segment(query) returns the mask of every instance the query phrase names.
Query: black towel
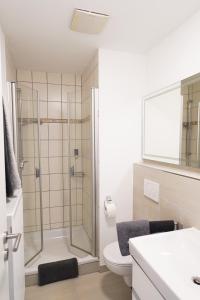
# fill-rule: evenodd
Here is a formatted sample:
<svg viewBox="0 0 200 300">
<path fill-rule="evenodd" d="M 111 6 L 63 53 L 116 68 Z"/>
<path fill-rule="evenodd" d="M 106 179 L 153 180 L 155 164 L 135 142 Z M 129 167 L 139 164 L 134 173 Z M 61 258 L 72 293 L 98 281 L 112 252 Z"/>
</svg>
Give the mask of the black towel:
<svg viewBox="0 0 200 300">
<path fill-rule="evenodd" d="M 149 228 L 149 221 L 145 220 L 136 220 L 138 221 L 134 221 L 117 223 L 117 230 L 119 246 L 122 256 L 126 256 L 130 254 L 129 251 L 129 239 L 135 237 L 146 235 L 147 235 L 150 233 Z"/>
<path fill-rule="evenodd" d="M 10 120 L 8 110 L 5 103 L 4 98 L 3 101 L 3 114 L 4 134 L 4 144 L 5 164 L 6 185 L 6 191 L 7 197 L 11 197 L 15 196 L 16 189 L 17 190 L 21 188 L 21 181 L 19 176 L 16 158 L 14 152 L 12 136 L 12 131 L 10 127 Z"/>
<path fill-rule="evenodd" d="M 73 259 L 70 259 L 59 261 L 44 264 L 40 264 L 38 267 L 38 285 L 42 286 L 43 285 L 63 280 L 78 277 L 78 263 L 76 258 L 71 258 Z"/>
<path fill-rule="evenodd" d="M 172 231 L 174 230 L 174 221 L 172 220 L 164 220 L 160 221 L 150 221 L 149 224 L 150 232 L 151 234 L 156 233 Z"/>
</svg>

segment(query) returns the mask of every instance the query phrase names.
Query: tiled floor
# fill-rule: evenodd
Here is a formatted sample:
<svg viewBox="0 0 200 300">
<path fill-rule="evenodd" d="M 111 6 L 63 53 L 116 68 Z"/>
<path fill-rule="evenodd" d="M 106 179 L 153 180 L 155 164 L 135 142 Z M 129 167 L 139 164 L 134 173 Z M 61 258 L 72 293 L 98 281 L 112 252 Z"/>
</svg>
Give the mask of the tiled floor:
<svg viewBox="0 0 200 300">
<path fill-rule="evenodd" d="M 59 282 L 48 285 L 42 287 L 34 286 L 26 288 L 26 295 L 25 300 L 42 300 L 46 299 L 51 300 L 99 300 L 131 300 L 131 289 L 126 286 L 122 278 L 110 272 L 106 272 L 104 273 L 94 273 L 87 275 L 81 276 L 78 278 Z"/>
</svg>

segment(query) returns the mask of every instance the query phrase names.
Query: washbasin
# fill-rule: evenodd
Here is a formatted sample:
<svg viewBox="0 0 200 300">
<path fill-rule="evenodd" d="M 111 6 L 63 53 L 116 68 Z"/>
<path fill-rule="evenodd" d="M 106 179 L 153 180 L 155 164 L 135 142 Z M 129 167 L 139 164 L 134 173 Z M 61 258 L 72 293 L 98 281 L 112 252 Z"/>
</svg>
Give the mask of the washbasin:
<svg viewBox="0 0 200 300">
<path fill-rule="evenodd" d="M 200 299 L 200 285 L 196 284 L 200 275 L 200 231 L 195 228 L 190 228 L 169 232 L 156 234 L 130 239 L 129 242 L 130 252 L 133 257 L 161 293 L 164 298 L 172 300 L 182 299 L 193 300 Z M 197 279 L 195 284 L 195 279 Z"/>
</svg>

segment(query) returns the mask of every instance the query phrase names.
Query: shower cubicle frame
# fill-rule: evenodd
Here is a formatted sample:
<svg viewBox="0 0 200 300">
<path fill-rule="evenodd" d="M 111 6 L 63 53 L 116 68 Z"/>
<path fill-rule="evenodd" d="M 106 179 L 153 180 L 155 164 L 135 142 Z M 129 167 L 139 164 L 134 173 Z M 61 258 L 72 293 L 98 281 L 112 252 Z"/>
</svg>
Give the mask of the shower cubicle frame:
<svg viewBox="0 0 200 300">
<path fill-rule="evenodd" d="M 99 130 L 98 125 L 99 111 L 98 88 L 91 88 L 91 136 L 92 154 L 91 161 L 92 159 L 91 169 L 92 179 L 91 190 L 93 210 L 92 214 L 92 238 L 91 251 L 87 251 L 86 249 L 80 247 L 73 243 L 73 231 L 72 218 L 70 215 L 70 244 L 74 247 L 83 251 L 95 257 L 97 256 L 97 251 L 98 247 L 97 243 L 98 239 L 98 233 L 97 229 L 98 219 L 98 211 L 97 213 L 98 205 L 98 187 L 99 159 L 98 153 L 99 143 Z M 37 124 L 38 144 L 38 165 L 40 171 L 41 168 L 41 161 L 40 128 L 41 123 L 50 123 L 54 122 L 58 123 L 59 120 L 44 119 L 44 120 L 40 118 L 40 106 L 38 92 L 32 88 L 32 99 L 33 97 L 33 92 L 36 92 L 37 102 L 37 117 L 34 116 L 32 122 Z M 40 231 L 41 245 L 39 251 L 32 256 L 27 262 L 26 260 L 25 266 L 28 264 L 43 251 L 44 246 L 43 227 L 42 197 L 42 179 L 39 171 L 39 183 L 40 207 Z M 22 101 L 21 96 L 21 92 L 20 88 L 16 88 L 15 82 L 13 82 L 11 86 L 12 88 L 11 94 L 13 95 L 12 99 L 13 115 L 13 125 L 18 119 L 20 111 L 17 111 L 18 106 L 15 102 L 15 94 L 20 106 Z M 60 120 L 62 123 L 64 122 L 68 123 L 69 137 L 69 142 L 70 140 L 70 115 L 68 114 L 68 119 Z M 15 144 L 15 149 L 17 149 L 16 140 L 22 137 L 19 131 L 14 138 Z M 72 207 L 71 198 L 71 191 L 70 194 L 70 207 Z M 18 153 L 18 157 L 21 158 L 22 153 Z M 20 122 L 20 128 L 22 125 L 22 117 Z M 71 181 L 70 176 L 68 181 Z M 71 111 L 68 109 L 68 113 Z M 70 147 L 70 141 L 68 146 Z M 20 151 L 20 149 L 17 150 Z M 70 168 L 70 162 L 69 165 Z"/>
<path fill-rule="evenodd" d="M 98 194 L 99 196 L 98 184 L 99 176 L 98 178 L 99 170 L 99 151 L 98 153 L 99 145 L 99 89 L 92 87 L 91 90 L 91 133 L 92 155 L 91 159 L 92 161 L 92 178 L 91 191 L 93 208 L 92 219 L 92 238 L 91 251 L 87 251 L 86 249 L 80 247 L 73 243 L 73 234 L 72 213 L 70 208 L 70 242 L 71 246 L 83 251 L 95 257 L 97 256 L 97 252 L 98 246 L 97 244 L 98 238 L 97 226 L 98 222 Z M 68 129 L 69 130 L 68 135 L 69 133 L 69 141 L 70 139 L 70 123 Z M 70 111 L 68 108 L 68 117 L 70 120 Z M 70 207 L 72 207 L 71 198 L 71 192 L 70 195 Z M 71 190 L 71 180 L 69 179 L 70 192 Z M 69 144 L 69 152 L 70 150 L 70 142 Z"/>
<path fill-rule="evenodd" d="M 39 195 L 40 201 L 39 199 L 40 205 L 40 238 L 41 244 L 40 248 L 29 260 L 25 262 L 25 266 L 27 265 L 36 257 L 43 251 L 44 246 L 43 225 L 43 213 L 42 208 L 43 210 L 42 199 L 42 184 L 41 171 L 40 173 L 41 167 L 41 157 L 40 130 L 40 105 L 39 100 L 38 91 L 32 89 L 32 99 L 33 97 L 33 90 L 36 94 L 37 110 L 37 118 L 33 118 L 33 122 L 37 124 L 37 131 L 38 141 L 37 145 L 38 149 L 38 164 L 39 172 L 38 176 L 39 180 Z M 17 124 L 15 123 L 18 122 L 18 118 L 21 113 L 21 108 L 19 113 L 18 106 L 18 102 L 16 105 L 16 101 L 19 101 L 20 109 L 21 107 L 21 89 L 17 87 L 15 82 L 12 82 L 11 86 L 12 92 L 11 91 L 12 99 L 12 107 L 14 108 L 12 111 L 13 124 Z M 17 133 L 17 129 L 16 131 L 16 136 L 14 140 L 15 142 L 14 148 L 17 149 L 17 138 L 20 139 L 20 146 L 22 143 L 22 134 L 21 130 L 22 126 L 22 118 L 20 118 L 20 130 L 18 125 L 18 129 L 20 132 Z M 24 164 L 23 160 L 24 159 L 20 156 L 24 154 L 22 154 L 22 149 L 18 149 L 18 158 L 19 172 L 21 180 L 22 180 L 22 170 L 20 166 Z M 22 158 L 22 162 L 20 159 Z"/>
</svg>

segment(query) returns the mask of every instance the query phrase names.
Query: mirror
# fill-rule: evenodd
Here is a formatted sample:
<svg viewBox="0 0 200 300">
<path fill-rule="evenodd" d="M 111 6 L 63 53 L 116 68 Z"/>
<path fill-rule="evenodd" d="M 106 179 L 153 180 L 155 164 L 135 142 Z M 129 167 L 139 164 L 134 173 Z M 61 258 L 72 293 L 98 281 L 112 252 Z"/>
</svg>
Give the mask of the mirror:
<svg viewBox="0 0 200 300">
<path fill-rule="evenodd" d="M 143 158 L 146 159 L 169 163 L 196 168 L 200 168 L 200 73 L 184 80 L 179 83 L 145 97 L 143 105 Z"/>
</svg>

